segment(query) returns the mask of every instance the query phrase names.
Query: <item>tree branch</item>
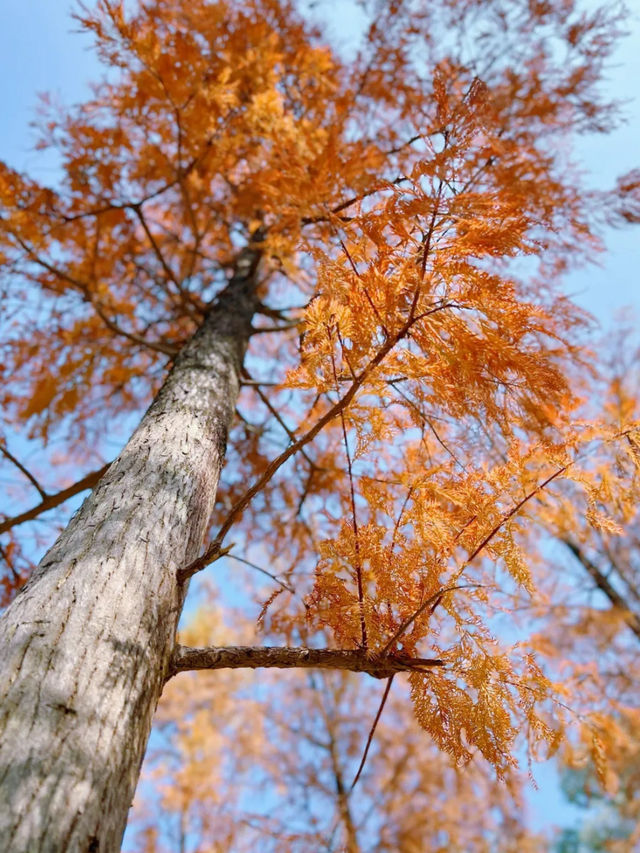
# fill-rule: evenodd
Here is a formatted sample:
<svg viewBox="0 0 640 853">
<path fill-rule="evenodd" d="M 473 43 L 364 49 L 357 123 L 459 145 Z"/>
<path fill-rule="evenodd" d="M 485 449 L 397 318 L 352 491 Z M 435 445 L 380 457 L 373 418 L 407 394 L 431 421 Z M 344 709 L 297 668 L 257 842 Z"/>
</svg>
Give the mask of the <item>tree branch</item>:
<svg viewBox="0 0 640 853">
<path fill-rule="evenodd" d="M 411 671 L 444 666 L 442 659 L 411 658 L 400 655 L 376 655 L 360 650 L 320 649 L 280 647 L 214 647 L 194 648 L 177 645 L 170 666 L 167 680 L 180 672 L 195 670 L 212 670 L 230 668 L 324 668 L 366 673 L 376 678 L 389 678 L 399 672 Z"/>
<path fill-rule="evenodd" d="M 172 346 L 161 342 L 153 342 L 135 334 L 125 331 L 114 321 L 107 316 L 88 284 L 75 278 L 37 255 L 21 237 L 13 232 L 9 232 L 35 264 L 61 280 L 66 282 L 79 291 L 87 302 L 89 302 L 105 325 L 115 334 L 121 335 L 135 343 L 163 353 L 173 358 L 179 350 Z"/>
<path fill-rule="evenodd" d="M 228 558 L 233 559 L 244 564 L 265 575 L 272 579 L 273 581 L 292 594 L 296 594 L 295 589 L 280 579 L 279 579 L 277 575 L 272 573 L 260 566 L 244 558 L 229 552 L 224 555 Z"/>
<path fill-rule="evenodd" d="M 634 634 L 640 640 L 640 619 L 632 610 L 625 599 L 612 585 L 604 574 L 589 558 L 579 545 L 568 537 L 561 540 L 587 572 L 597 587 L 608 599 L 613 607 L 620 610 L 627 625 Z"/>
<path fill-rule="evenodd" d="M 88 300 L 102 321 L 110 330 L 116 334 L 124 337 L 136 344 L 144 346 L 173 358 L 179 353 L 179 348 L 173 346 L 160 341 L 150 341 L 143 337 L 134 333 L 129 332 L 123 329 L 113 320 L 109 318 L 102 307 L 92 295 L 88 295 Z"/>
<path fill-rule="evenodd" d="M 364 382 L 380 364 L 397 343 L 403 340 L 417 321 L 442 310 L 462 307 L 454 302 L 442 302 L 417 317 L 409 317 L 395 335 L 389 338 L 355 378 L 345 393 L 310 429 L 291 444 L 277 457 L 271 461 L 260 477 L 254 482 L 236 502 L 222 524 L 215 538 L 200 557 L 178 571 L 178 582 L 183 583 L 194 574 L 216 560 L 220 554 L 222 542 L 235 521 L 249 504 L 254 496 L 266 485 L 285 462 L 304 447 L 332 420 L 349 405 Z"/>
<path fill-rule="evenodd" d="M 393 681 L 394 677 L 392 674 L 388 680 L 372 726 L 369 732 L 361 761 L 356 774 L 352 782 L 350 790 L 352 791 L 358 782 L 365 765 L 374 734 L 386 703 Z"/>
<path fill-rule="evenodd" d="M 0 451 L 8 460 L 14 464 L 36 489 L 40 493 L 41 498 L 45 499 L 47 498 L 47 494 L 33 474 L 9 451 L 7 447 L 0 443 Z"/>
<path fill-rule="evenodd" d="M 47 494 L 40 503 L 20 514 L 0 521 L 0 534 L 1 534 L 18 525 L 34 519 L 43 513 L 60 505 L 73 496 L 87 489 L 93 488 L 102 477 L 109 467 L 109 463 L 101 468 L 88 474 L 79 481 L 55 494 Z"/>
</svg>

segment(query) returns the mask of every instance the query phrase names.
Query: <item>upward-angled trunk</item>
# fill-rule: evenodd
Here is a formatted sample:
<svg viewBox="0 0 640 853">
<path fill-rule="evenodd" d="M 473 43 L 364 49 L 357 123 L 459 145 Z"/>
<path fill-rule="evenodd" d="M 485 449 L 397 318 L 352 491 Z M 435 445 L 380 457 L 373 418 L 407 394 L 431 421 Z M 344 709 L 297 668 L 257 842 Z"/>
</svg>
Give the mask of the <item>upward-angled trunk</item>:
<svg viewBox="0 0 640 853">
<path fill-rule="evenodd" d="M 165 679 L 184 596 L 175 572 L 199 554 L 210 518 L 239 387 L 239 374 L 256 305 L 255 280 L 258 252 L 248 248 L 240 254 L 232 280 L 191 341 L 184 347 L 160 392 L 126 446 L 0 620 L 0 851 L 20 853 L 43 851 L 118 851 L 155 711 Z"/>
</svg>

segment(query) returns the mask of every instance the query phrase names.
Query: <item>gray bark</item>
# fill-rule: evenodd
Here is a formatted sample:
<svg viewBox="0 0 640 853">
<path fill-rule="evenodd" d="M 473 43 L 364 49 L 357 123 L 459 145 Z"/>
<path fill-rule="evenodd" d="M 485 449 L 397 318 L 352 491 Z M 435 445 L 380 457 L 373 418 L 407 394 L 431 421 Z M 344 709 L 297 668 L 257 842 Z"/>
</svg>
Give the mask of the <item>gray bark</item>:
<svg viewBox="0 0 640 853">
<path fill-rule="evenodd" d="M 191 341 L 182 349 L 165 383 L 130 440 L 0 620 L 0 848 L 3 852 L 108 853 L 119 849 L 156 705 L 168 672 L 185 591 L 176 578 L 177 570 L 197 558 L 207 531 L 239 387 L 239 375 L 256 305 L 255 281 L 258 252 L 247 248 L 239 256 L 234 277 Z"/>
</svg>

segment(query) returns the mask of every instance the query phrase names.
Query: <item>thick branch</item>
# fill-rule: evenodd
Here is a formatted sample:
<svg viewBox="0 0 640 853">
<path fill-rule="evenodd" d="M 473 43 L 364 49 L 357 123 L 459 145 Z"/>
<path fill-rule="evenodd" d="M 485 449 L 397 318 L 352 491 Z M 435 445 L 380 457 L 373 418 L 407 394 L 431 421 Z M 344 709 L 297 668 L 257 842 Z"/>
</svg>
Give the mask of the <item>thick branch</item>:
<svg viewBox="0 0 640 853">
<path fill-rule="evenodd" d="M 358 650 L 320 649 L 277 647 L 214 647 L 194 648 L 177 645 L 168 675 L 168 679 L 180 672 L 194 670 L 211 670 L 229 668 L 324 668 L 366 673 L 376 678 L 389 678 L 396 673 L 444 666 L 442 659 L 427 659 L 403 657 L 399 655 L 377 655 Z"/>
</svg>

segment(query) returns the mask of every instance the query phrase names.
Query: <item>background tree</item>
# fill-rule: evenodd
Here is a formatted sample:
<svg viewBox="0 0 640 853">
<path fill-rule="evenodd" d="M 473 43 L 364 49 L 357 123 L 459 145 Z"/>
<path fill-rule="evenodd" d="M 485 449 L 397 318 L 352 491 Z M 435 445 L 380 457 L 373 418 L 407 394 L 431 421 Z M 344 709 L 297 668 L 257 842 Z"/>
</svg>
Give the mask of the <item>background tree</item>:
<svg viewBox="0 0 640 853">
<path fill-rule="evenodd" d="M 563 735 L 562 703 L 589 709 L 593 697 L 577 676 L 560 691 L 523 645 L 510 648 L 489 631 L 497 595 L 538 594 L 519 542 L 534 535 L 533 509 L 541 495 L 567 500 L 557 482 L 566 478 L 585 493 L 593 523 L 611 526 L 596 504 L 606 496 L 602 467 L 582 461 L 596 442 L 618 443 L 636 458 L 635 421 L 615 427 L 572 422 L 579 403 L 581 313 L 558 290 L 558 276 L 596 246 L 597 211 L 615 211 L 616 199 L 583 191 L 567 153 L 570 133 L 610 129 L 613 109 L 597 92 L 602 69 L 619 29 L 619 14 L 524 2 L 364 4 L 372 19 L 355 56 L 342 56 L 287 2 L 208 3 L 156 2 L 127 11 L 123 4 L 102 0 L 80 16 L 109 72 L 90 103 L 43 120 L 43 143 L 60 151 L 64 178 L 54 190 L 2 167 L 2 245 L 6 322 L 3 404 L 7 425 L 28 422 L 30 436 L 49 444 L 64 436 L 65 469 L 87 465 L 113 420 L 154 401 L 117 460 L 52 496 L 5 445 L 4 455 L 40 493 L 40 504 L 6 519 L 7 595 L 22 579 L 24 563 L 14 529 L 95 482 L 99 484 L 2 617 L 2 839 L 5 849 L 113 849 L 119 842 L 158 697 L 168 676 L 192 667 L 329 664 L 385 676 L 408 669 L 417 719 L 444 751 L 462 763 L 478 750 L 502 778 L 513 770 L 518 732 L 525 731 L 529 749 L 557 748 Z M 342 653 L 303 650 L 190 652 L 175 647 L 174 634 L 190 576 L 232 549 L 225 539 L 232 528 L 237 542 L 259 544 L 281 593 L 268 602 L 268 631 L 308 647 L 327 635 Z M 599 756 L 603 718 L 584 720 Z M 630 211 L 638 186 L 630 176 L 618 186 Z M 229 458 L 218 504 L 213 507 L 225 449 Z M 198 557 L 213 515 L 212 541 Z"/>
</svg>

